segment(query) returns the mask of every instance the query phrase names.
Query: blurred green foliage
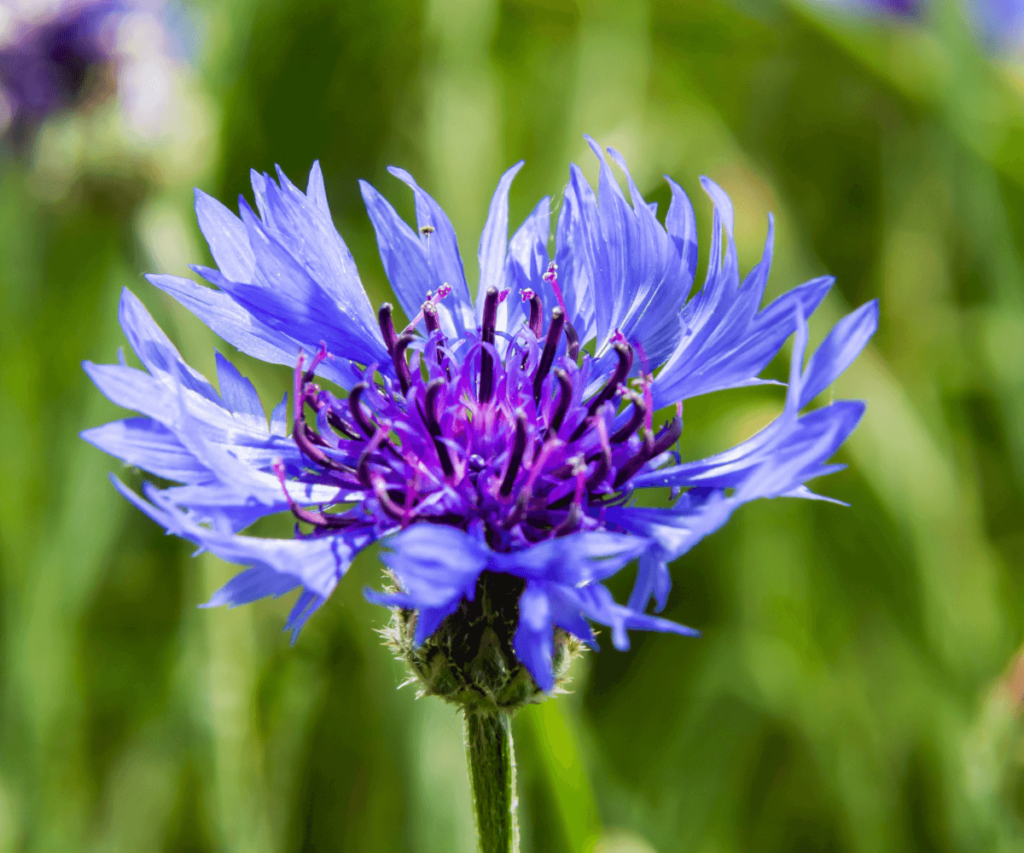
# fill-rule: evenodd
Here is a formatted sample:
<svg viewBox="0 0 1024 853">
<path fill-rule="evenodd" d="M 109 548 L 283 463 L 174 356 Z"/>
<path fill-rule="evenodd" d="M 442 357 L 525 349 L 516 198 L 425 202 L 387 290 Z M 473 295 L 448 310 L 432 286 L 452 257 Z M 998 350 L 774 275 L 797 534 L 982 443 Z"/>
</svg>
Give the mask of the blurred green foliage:
<svg viewBox="0 0 1024 853">
<path fill-rule="evenodd" d="M 1024 69 L 982 56 L 951 3 L 938 3 L 930 24 L 889 26 L 837 18 L 795 0 L 389 0 L 361 3 L 232 0 L 189 7 L 205 31 L 196 60 L 209 152 L 184 176 L 98 158 L 59 193 L 41 192 L 40 157 L 0 161 L 0 851 L 472 851 L 473 839 L 459 720 L 450 708 L 395 689 L 403 674 L 377 641 L 386 613 L 362 601 L 361 588 L 380 579 L 374 555 L 365 556 L 292 648 L 280 630 L 288 602 L 209 612 L 195 609 L 233 570 L 164 535 L 115 496 L 104 475 L 117 465 L 77 439 L 78 430 L 116 416 L 79 370 L 82 358 L 111 361 L 122 342 L 115 307 L 123 285 L 140 295 L 197 368 L 210 371 L 214 338 L 142 280 L 142 271 L 178 272 L 209 259 L 189 215 L 192 182 L 228 201 L 247 187 L 247 169 L 281 166 L 297 181 L 320 158 L 334 212 L 376 302 L 387 290 L 355 181 L 366 177 L 411 212 L 408 193 L 384 171 L 391 162 L 410 168 L 452 215 L 472 279 L 477 236 L 499 171 L 521 157 L 529 163 L 511 192 L 514 219 L 564 184 L 570 159 L 595 174 L 582 132 L 622 150 L 648 198 L 666 204 L 665 172 L 691 190 L 708 240 L 709 215 L 696 178 L 709 173 L 734 197 L 741 261 L 758 258 L 769 209 L 779 217 L 774 293 L 825 271 L 840 281 L 811 327 L 818 337 L 849 306 L 880 296 L 883 325 L 871 349 L 839 383 L 837 394 L 869 400 L 868 417 L 842 455 L 851 467 L 819 487 L 853 506 L 775 501 L 750 507 L 679 563 L 667 615 L 703 630 L 701 640 L 636 635 L 631 652 L 591 655 L 578 666 L 573 694 L 522 713 L 516 722 L 526 852 L 1014 851 L 1024 849 L 1024 665 L 1018 655 L 1024 629 Z M 749 389 L 687 404 L 685 450 L 705 454 L 747 436 L 781 408 L 779 389 Z M 280 399 L 289 372 L 240 359 L 268 400 Z"/>
</svg>

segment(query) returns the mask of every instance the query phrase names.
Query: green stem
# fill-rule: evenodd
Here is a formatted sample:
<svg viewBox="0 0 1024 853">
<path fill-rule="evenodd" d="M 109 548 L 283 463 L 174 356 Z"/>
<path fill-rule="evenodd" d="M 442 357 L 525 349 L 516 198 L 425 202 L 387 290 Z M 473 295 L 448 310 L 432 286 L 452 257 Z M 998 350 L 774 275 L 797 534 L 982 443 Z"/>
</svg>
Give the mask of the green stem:
<svg viewBox="0 0 1024 853">
<path fill-rule="evenodd" d="M 519 838 L 515 784 L 515 765 L 511 729 L 511 717 L 506 713 L 465 710 L 464 715 L 464 733 L 479 844 L 480 853 L 519 853 Z"/>
</svg>

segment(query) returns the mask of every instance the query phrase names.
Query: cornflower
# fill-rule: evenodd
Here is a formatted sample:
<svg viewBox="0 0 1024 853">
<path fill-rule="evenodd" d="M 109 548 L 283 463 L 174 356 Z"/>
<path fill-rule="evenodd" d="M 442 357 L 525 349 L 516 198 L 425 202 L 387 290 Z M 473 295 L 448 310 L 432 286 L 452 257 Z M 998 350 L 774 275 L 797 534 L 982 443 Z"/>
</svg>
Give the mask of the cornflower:
<svg viewBox="0 0 1024 853">
<path fill-rule="evenodd" d="M 122 293 L 121 326 L 143 366 L 84 364 L 90 377 L 111 401 L 142 414 L 83 432 L 95 446 L 174 485 L 144 484 L 141 496 L 114 478 L 116 489 L 163 528 L 245 569 L 214 594 L 207 606 L 238 605 L 299 590 L 286 626 L 294 636 L 330 596 L 358 552 L 379 540 L 388 581 L 368 598 L 393 610 L 389 639 L 426 693 L 463 707 L 478 822 L 485 851 L 513 849 L 515 830 L 509 715 L 559 688 L 572 655 L 583 645 L 598 648 L 591 622 L 608 626 L 614 647 L 628 649 L 628 630 L 698 633 L 647 611 L 664 608 L 671 584 L 668 565 L 726 522 L 738 506 L 761 497 L 817 498 L 805 483 L 843 467 L 827 462 L 863 416 L 862 401 L 809 406 L 857 356 L 877 327 L 877 303 L 868 303 L 839 322 L 805 364 L 807 321 L 834 283 L 831 277 L 814 278 L 761 307 L 772 258 L 773 220 L 760 262 L 740 280 L 730 198 L 708 178 L 702 182 L 715 207 L 706 282 L 691 294 L 698 258 L 694 211 L 684 191 L 670 179 L 671 201 L 663 225 L 637 189 L 620 154 L 607 149 L 629 185 L 626 199 L 600 147 L 587 138 L 600 163 L 599 197 L 574 164 L 558 216 L 554 257 L 549 257 L 550 199 L 543 198 L 509 240 L 508 195 L 520 162 L 501 176 L 479 244 L 480 285 L 472 300 L 451 223 L 437 203 L 403 169 L 390 170 L 414 192 L 417 227 L 412 229 L 372 186 L 361 184 L 384 266 L 407 325 L 390 303 L 372 308 L 345 243 L 333 226 L 319 166 L 314 164 L 305 193 L 283 175 L 252 174 L 256 210 L 243 197 L 237 215 L 199 191 L 195 211 L 218 268 L 192 267 L 213 288 L 167 274 L 148 277 L 239 351 L 293 369 L 292 389 L 268 417 L 254 387 L 218 352 L 218 390 L 184 361 L 132 292 Z M 696 461 L 683 461 L 675 448 L 683 430 L 682 401 L 711 392 L 765 383 L 759 374 L 794 335 L 785 409 L 768 427 L 730 450 Z M 259 519 L 282 512 L 295 516 L 295 533 L 285 540 L 243 533 Z M 628 603 L 616 602 L 604 581 L 636 560 L 636 579 Z M 662 497 L 660 507 L 639 504 L 645 493 Z"/>
</svg>

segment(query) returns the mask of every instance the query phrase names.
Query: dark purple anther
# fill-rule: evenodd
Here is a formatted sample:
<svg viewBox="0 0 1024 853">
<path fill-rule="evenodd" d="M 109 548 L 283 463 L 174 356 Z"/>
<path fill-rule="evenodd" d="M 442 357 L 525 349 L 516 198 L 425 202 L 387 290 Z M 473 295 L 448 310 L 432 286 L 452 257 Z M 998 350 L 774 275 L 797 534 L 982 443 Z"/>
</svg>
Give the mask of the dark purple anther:
<svg viewBox="0 0 1024 853">
<path fill-rule="evenodd" d="M 592 417 L 598 408 L 614 396 L 619 386 L 627 377 L 632 366 L 633 358 L 633 349 L 626 343 L 615 343 L 614 348 L 618 357 L 618 363 L 611 377 L 606 385 L 589 404 L 588 415 Z"/>
<path fill-rule="evenodd" d="M 613 488 L 617 489 L 633 477 L 648 460 L 653 457 L 653 441 L 649 434 L 644 434 L 642 446 L 638 452 L 627 460 L 618 470 L 613 483 Z"/>
<path fill-rule="evenodd" d="M 306 376 L 311 376 L 315 367 L 325 356 L 326 351 L 322 350 L 323 355 L 314 358 L 309 371 L 302 373 L 303 357 L 300 351 L 295 371 L 294 393 L 293 440 L 302 452 L 311 460 L 322 467 L 341 472 L 351 472 L 351 468 L 336 461 L 321 450 L 317 445 L 327 446 L 321 437 L 309 428 L 304 419 L 304 408 L 308 395 L 308 383 L 304 381 Z"/>
<path fill-rule="evenodd" d="M 340 472 L 351 473 L 351 468 L 338 462 L 329 456 L 314 443 L 314 436 L 322 445 L 322 440 L 312 432 L 304 421 L 298 420 L 294 423 L 293 432 L 293 439 L 301 451 L 313 462 L 323 467 Z"/>
<path fill-rule="evenodd" d="M 358 459 L 356 467 L 356 472 L 360 482 L 368 488 L 371 487 L 371 474 L 369 466 L 371 458 L 383 441 L 386 441 L 386 434 L 383 430 L 379 430 L 370 439 L 362 450 Z"/>
<path fill-rule="evenodd" d="M 633 404 L 633 410 L 630 419 L 618 430 L 611 436 L 610 441 L 614 444 L 621 443 L 629 439 L 643 424 L 647 414 L 647 410 L 642 397 L 630 391 L 625 397 Z"/>
<path fill-rule="evenodd" d="M 561 427 L 571 402 L 573 389 L 569 375 L 565 370 L 557 369 L 554 374 L 559 386 L 559 398 L 548 427 L 547 434 L 555 437 Z"/>
<path fill-rule="evenodd" d="M 397 339 L 394 346 L 393 353 L 393 361 L 397 375 L 403 394 L 408 393 L 411 383 L 411 374 L 410 369 L 405 357 L 405 353 L 408 347 L 414 339 L 413 334 L 404 334 Z"/>
<path fill-rule="evenodd" d="M 273 466 L 273 470 L 277 477 L 294 516 L 298 519 L 319 528 L 334 529 L 339 529 L 350 526 L 354 523 L 352 520 L 318 511 L 307 510 L 298 505 L 291 497 L 287 490 L 285 468 L 279 459 Z"/>
<path fill-rule="evenodd" d="M 651 459 L 666 451 L 679 440 L 683 429 L 682 419 L 677 417 L 668 422 L 656 438 L 654 442 L 651 454 Z"/>
<path fill-rule="evenodd" d="M 359 402 L 363 392 L 367 390 L 368 386 L 365 382 L 356 384 L 351 390 L 349 396 L 349 403 L 353 418 L 357 424 L 367 436 L 372 438 L 377 433 L 378 429 L 376 425 L 366 415 Z"/>
<path fill-rule="evenodd" d="M 614 396 L 619 386 L 627 377 L 632 365 L 633 355 L 632 347 L 625 343 L 615 343 L 614 348 L 619 360 L 613 373 L 604 387 L 590 402 L 587 417 L 579 424 L 570 437 L 569 441 L 575 441 L 583 435 L 600 407 Z"/>
<path fill-rule="evenodd" d="M 345 421 L 333 410 L 329 409 L 327 413 L 327 421 L 331 426 L 345 437 L 351 439 L 355 439 L 360 437 L 349 424 Z"/>
<path fill-rule="evenodd" d="M 412 519 L 413 515 L 397 505 L 388 492 L 386 484 L 383 479 L 379 474 L 375 473 L 371 475 L 371 485 L 375 495 L 381 507 L 388 516 L 395 520 L 405 523 Z"/>
<path fill-rule="evenodd" d="M 620 468 L 613 483 L 614 488 L 619 488 L 636 474 L 644 464 L 664 452 L 679 439 L 682 431 L 682 418 L 675 418 L 668 423 L 654 440 L 650 439 L 649 435 L 645 435 L 643 447 Z"/>
<path fill-rule="evenodd" d="M 562 332 L 565 320 L 565 315 L 561 308 L 555 308 L 552 312 L 544 347 L 536 373 L 534 377 L 533 388 L 535 402 L 539 404 L 543 383 L 553 363 Z"/>
<path fill-rule="evenodd" d="M 566 356 L 571 360 L 575 362 L 578 358 L 579 350 L 580 349 L 579 336 L 573 325 L 567 321 L 565 325 L 565 332 L 567 340 Z"/>
<path fill-rule="evenodd" d="M 520 409 L 516 414 L 516 428 L 507 469 L 499 490 L 501 496 L 506 497 L 510 495 L 521 464 L 527 441 L 527 421 L 526 414 Z"/>
<path fill-rule="evenodd" d="M 438 397 L 445 388 L 446 383 L 444 379 L 439 378 L 432 381 L 427 387 L 425 397 L 425 404 L 424 421 L 428 431 L 432 438 L 443 470 L 447 478 L 451 478 L 454 474 L 454 467 L 447 447 L 443 440 L 443 436 L 437 412 Z"/>
<path fill-rule="evenodd" d="M 535 336 L 539 340 L 542 334 L 543 328 L 543 307 L 539 296 L 531 289 L 527 289 L 523 291 L 523 298 L 530 302 L 530 310 L 528 326 Z"/>
<path fill-rule="evenodd" d="M 388 352 L 390 356 L 394 357 L 394 351 L 398 336 L 394 326 L 392 314 L 393 309 L 391 304 L 385 302 L 380 307 L 378 313 L 378 320 L 383 339 Z"/>
<path fill-rule="evenodd" d="M 422 306 L 426 327 L 429 334 L 440 330 L 440 326 L 437 314 L 437 309 L 433 302 L 429 301 Z"/>
<path fill-rule="evenodd" d="M 495 333 L 497 320 L 498 290 L 492 286 L 486 292 L 483 309 L 483 320 L 481 330 L 481 341 L 484 345 L 481 350 L 479 400 L 481 404 L 489 403 L 493 392 L 494 371 L 493 358 L 488 344 L 493 346 L 495 339 Z"/>
</svg>

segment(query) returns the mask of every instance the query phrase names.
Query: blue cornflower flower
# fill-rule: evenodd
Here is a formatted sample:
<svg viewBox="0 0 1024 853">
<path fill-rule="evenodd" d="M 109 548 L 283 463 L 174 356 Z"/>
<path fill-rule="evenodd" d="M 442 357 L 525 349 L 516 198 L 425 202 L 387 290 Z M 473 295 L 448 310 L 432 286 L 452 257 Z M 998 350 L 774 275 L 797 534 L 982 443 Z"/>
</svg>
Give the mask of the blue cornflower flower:
<svg viewBox="0 0 1024 853">
<path fill-rule="evenodd" d="M 218 353 L 218 391 L 184 361 L 132 292 L 123 292 L 120 322 L 144 369 L 86 363 L 84 368 L 108 399 L 143 414 L 86 431 L 82 437 L 105 451 L 178 486 L 143 485 L 143 498 L 114 479 L 117 490 L 168 531 L 247 568 L 214 594 L 208 605 L 236 605 L 301 589 L 286 626 L 295 633 L 332 592 L 359 550 L 381 540 L 392 585 L 367 596 L 397 612 L 394 642 L 432 691 L 463 702 L 469 694 L 508 708 L 553 687 L 575 642 L 597 646 L 589 622 L 610 626 L 613 645 L 625 650 L 630 628 L 693 634 L 697 632 L 646 612 L 652 598 L 661 610 L 670 588 L 668 565 L 725 522 L 739 505 L 759 497 L 815 497 L 805 482 L 843 467 L 826 462 L 858 424 L 865 404 L 843 400 L 808 411 L 808 406 L 857 356 L 877 327 L 877 302 L 868 303 L 838 323 L 805 365 L 806 322 L 832 286 L 832 277 L 814 278 L 761 307 L 772 258 L 772 219 L 762 260 L 740 281 L 730 198 L 709 179 L 702 182 L 714 205 L 714 230 L 705 284 L 691 296 L 698 253 L 694 212 L 684 191 L 669 179 L 672 199 L 663 225 L 639 193 L 620 154 L 608 149 L 629 183 L 627 201 L 599 147 L 587 138 L 600 162 L 599 197 L 574 165 L 557 220 L 555 258 L 549 257 L 550 200 L 544 197 L 509 240 L 508 193 L 521 162 L 502 175 L 479 243 L 480 287 L 472 300 L 451 221 L 403 169 L 390 170 L 414 191 L 417 229 L 412 229 L 371 185 L 361 185 L 387 275 L 409 324 L 399 329 L 391 304 L 372 310 L 351 255 L 333 225 L 318 164 L 304 193 L 284 176 L 251 175 L 257 210 L 241 198 L 239 216 L 198 190 L 195 211 L 218 268 L 193 267 L 213 288 L 167 274 L 148 277 L 229 343 L 253 357 L 295 368 L 293 390 L 267 417 L 253 386 Z M 795 332 L 785 410 L 770 426 L 733 449 L 697 462 L 682 462 L 673 449 L 681 434 L 683 400 L 715 391 L 762 383 L 758 376 Z M 282 511 L 297 517 L 295 537 L 275 540 L 241 533 L 258 519 Z M 637 584 L 627 605 L 615 602 L 603 581 L 637 559 Z M 652 488 L 673 495 L 664 509 L 636 505 L 637 495 Z M 666 406 L 670 417 L 656 428 L 655 413 Z"/>
</svg>

